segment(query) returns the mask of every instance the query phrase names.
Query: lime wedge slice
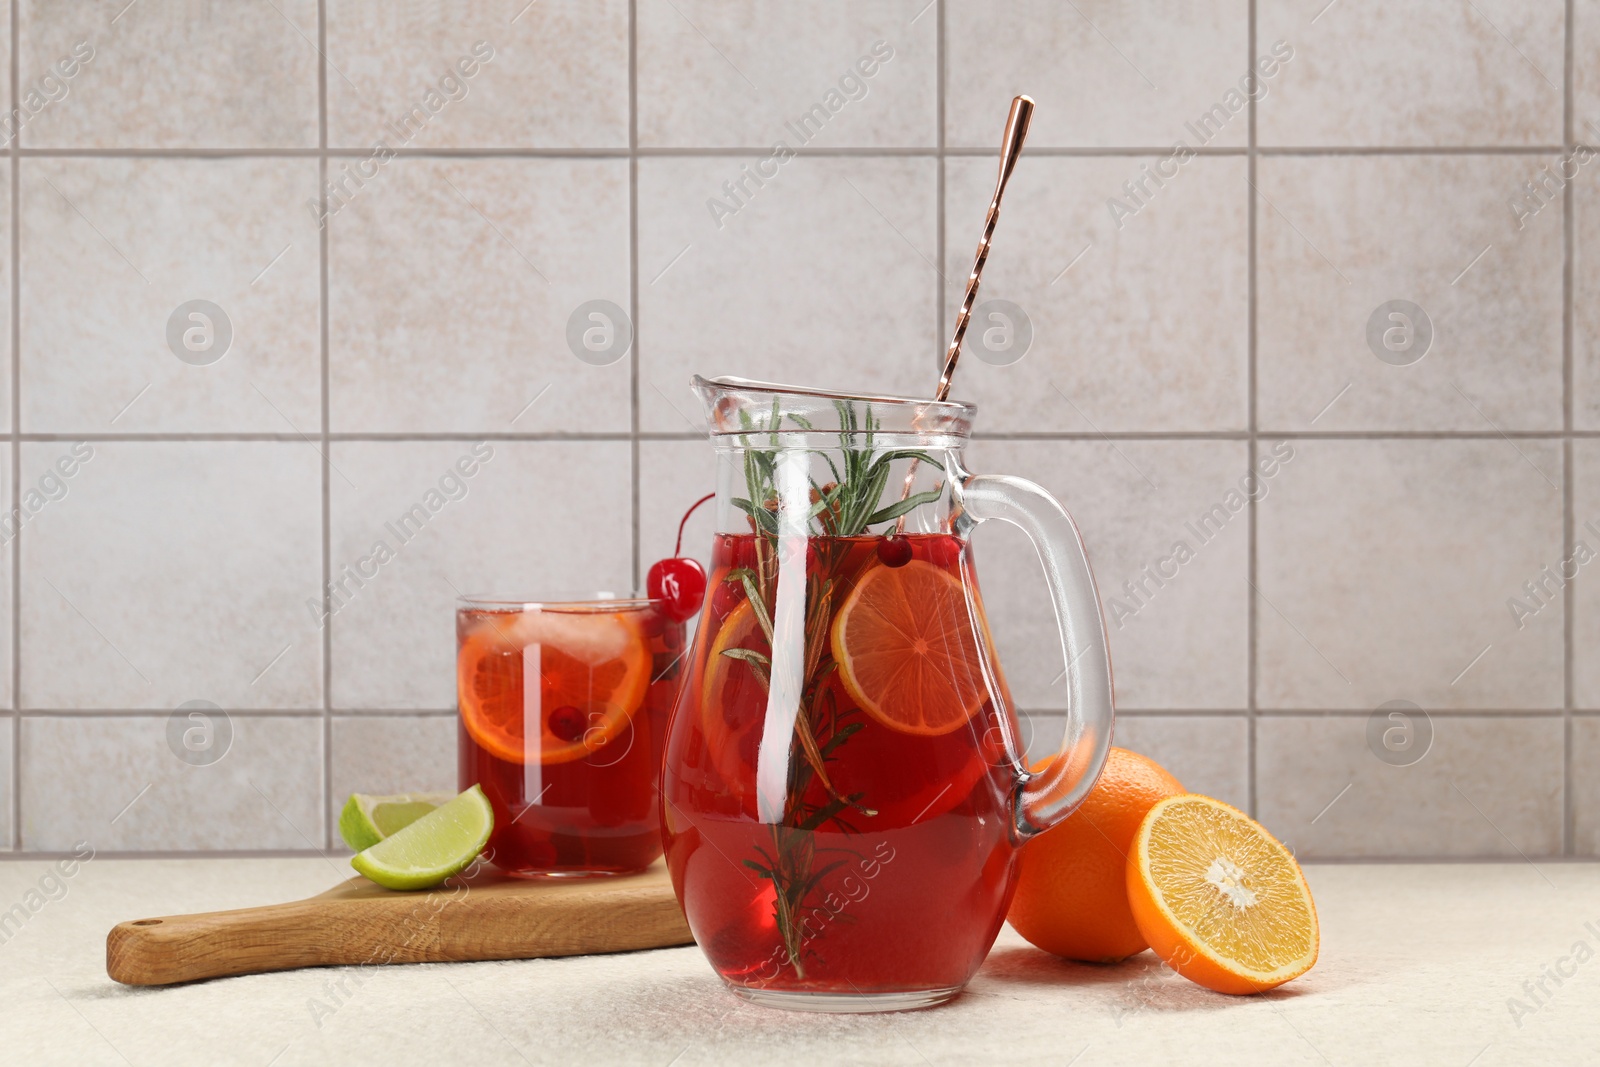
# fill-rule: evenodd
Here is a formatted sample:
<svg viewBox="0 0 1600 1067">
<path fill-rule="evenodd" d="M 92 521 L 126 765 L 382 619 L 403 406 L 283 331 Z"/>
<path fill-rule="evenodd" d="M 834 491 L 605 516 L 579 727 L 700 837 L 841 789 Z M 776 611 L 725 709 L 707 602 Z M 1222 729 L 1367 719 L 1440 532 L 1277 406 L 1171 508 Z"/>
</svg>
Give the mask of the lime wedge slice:
<svg viewBox="0 0 1600 1067">
<path fill-rule="evenodd" d="M 428 888 L 469 866 L 486 844 L 493 825 L 493 814 L 489 803 L 477 784 L 466 791 L 353 857 L 350 863 L 357 871 L 378 884 L 390 889 L 409 890 Z"/>
<path fill-rule="evenodd" d="M 388 795 L 357 794 L 351 794 L 339 817 L 339 830 L 344 841 L 353 851 L 360 852 L 386 838 L 452 799 L 454 795 L 446 793 L 415 793 Z"/>
</svg>

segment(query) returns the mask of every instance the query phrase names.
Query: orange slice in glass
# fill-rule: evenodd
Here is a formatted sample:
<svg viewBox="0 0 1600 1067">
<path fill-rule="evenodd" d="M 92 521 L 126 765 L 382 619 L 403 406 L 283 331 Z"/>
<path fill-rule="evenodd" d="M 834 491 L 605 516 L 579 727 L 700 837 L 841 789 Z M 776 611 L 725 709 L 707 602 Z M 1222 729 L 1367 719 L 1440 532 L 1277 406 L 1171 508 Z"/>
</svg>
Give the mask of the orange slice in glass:
<svg viewBox="0 0 1600 1067">
<path fill-rule="evenodd" d="M 474 741 L 497 757 L 515 763 L 564 763 L 590 755 L 624 731 L 641 702 L 649 682 L 652 661 L 644 635 L 633 618 L 624 613 L 582 612 L 527 612 L 490 619 L 463 638 L 458 658 L 458 701 L 463 724 Z M 535 702 L 526 700 L 528 673 L 536 672 L 539 693 Z M 537 736 L 527 737 L 530 718 L 539 722 Z"/>
<path fill-rule="evenodd" d="M 1215 991 L 1233 994 L 1260 993 L 1301 975 L 1317 961 L 1320 930 L 1310 890 L 1295 859 L 1264 827 L 1228 804 L 1200 795 L 1182 795 L 1161 800 L 1147 812 L 1135 835 L 1125 871 L 1128 899 L 1138 929 L 1159 957 L 1185 977 Z"/>
<path fill-rule="evenodd" d="M 968 721 L 989 697 L 963 587 L 955 575 L 923 560 L 914 560 L 901 567 L 877 566 L 866 572 L 837 613 L 831 635 L 833 653 L 845 687 L 865 712 L 886 726 L 905 733 L 935 737 L 956 730 Z"/>
</svg>

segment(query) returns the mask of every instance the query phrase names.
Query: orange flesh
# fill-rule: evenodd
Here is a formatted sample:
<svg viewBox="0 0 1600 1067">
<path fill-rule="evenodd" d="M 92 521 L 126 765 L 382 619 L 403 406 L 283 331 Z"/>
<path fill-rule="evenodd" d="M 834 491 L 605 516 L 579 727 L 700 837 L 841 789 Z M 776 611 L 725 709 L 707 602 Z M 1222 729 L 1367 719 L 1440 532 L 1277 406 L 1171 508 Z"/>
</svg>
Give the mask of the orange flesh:
<svg viewBox="0 0 1600 1067">
<path fill-rule="evenodd" d="M 644 638 L 631 619 L 620 613 L 587 613 L 557 617 L 557 613 L 529 614 L 493 621 L 464 638 L 458 658 L 458 689 L 462 722 L 477 744 L 500 758 L 517 763 L 563 763 L 593 753 L 623 731 L 639 705 L 649 681 L 651 660 Z M 582 734 L 568 738 L 551 731 L 551 714 L 562 708 L 576 709 Z M 538 696 L 532 708 L 541 724 L 536 738 L 527 738 L 526 674 L 537 670 Z"/>
<path fill-rule="evenodd" d="M 1316 961 L 1319 933 L 1314 904 L 1297 862 L 1270 833 L 1236 809 L 1207 797 L 1188 795 L 1164 800 L 1151 809 L 1136 836 L 1128 865 L 1128 898 L 1141 931 L 1160 956 L 1187 977 L 1221 992 L 1244 993 L 1264 991 L 1303 973 Z"/>
<path fill-rule="evenodd" d="M 837 614 L 832 631 L 833 652 L 845 687 L 867 713 L 885 725 L 902 732 L 930 736 L 946 734 L 964 725 L 986 700 L 989 693 L 962 586 L 954 575 L 928 562 L 914 560 L 898 568 L 878 565 L 863 577 Z"/>
</svg>

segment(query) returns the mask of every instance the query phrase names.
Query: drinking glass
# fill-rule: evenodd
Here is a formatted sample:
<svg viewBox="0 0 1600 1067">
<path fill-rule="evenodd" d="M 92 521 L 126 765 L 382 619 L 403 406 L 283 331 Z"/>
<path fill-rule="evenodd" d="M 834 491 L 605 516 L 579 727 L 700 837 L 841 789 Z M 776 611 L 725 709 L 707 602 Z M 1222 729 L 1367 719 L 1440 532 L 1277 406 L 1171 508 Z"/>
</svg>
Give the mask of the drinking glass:
<svg viewBox="0 0 1600 1067">
<path fill-rule="evenodd" d="M 514 875 L 571 876 L 627 873 L 644 869 L 661 854 L 658 802 L 659 775 L 667 723 L 677 691 L 685 640 L 685 624 L 670 619 L 648 599 L 535 600 L 495 596 L 460 597 L 457 610 L 457 676 L 460 789 L 479 784 L 493 807 L 495 824 L 486 851 L 495 865 Z"/>
</svg>

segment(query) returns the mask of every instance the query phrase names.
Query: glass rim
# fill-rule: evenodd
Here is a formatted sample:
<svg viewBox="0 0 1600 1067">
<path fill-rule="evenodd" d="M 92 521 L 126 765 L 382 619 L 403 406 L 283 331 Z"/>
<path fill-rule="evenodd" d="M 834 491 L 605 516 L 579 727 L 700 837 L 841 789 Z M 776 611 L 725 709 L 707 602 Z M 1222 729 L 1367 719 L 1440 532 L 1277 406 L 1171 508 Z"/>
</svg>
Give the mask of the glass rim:
<svg viewBox="0 0 1600 1067">
<path fill-rule="evenodd" d="M 837 435 L 841 429 L 834 421 L 834 405 L 841 403 L 861 403 L 884 422 L 871 432 L 891 438 L 916 437 L 967 440 L 978 408 L 967 402 L 885 394 L 859 394 L 725 376 L 709 378 L 695 374 L 691 384 L 706 406 L 710 437 L 742 437 L 754 434 L 802 435 L 810 433 Z M 782 415 L 789 418 L 799 415 L 814 427 L 808 431 L 804 424 L 776 429 L 754 429 L 736 420 L 739 411 L 760 415 L 770 411 L 777 397 Z"/>
<path fill-rule="evenodd" d="M 492 593 L 459 594 L 455 602 L 458 611 L 471 610 L 508 612 L 534 610 L 563 611 L 571 613 L 588 612 L 596 613 L 644 609 L 657 602 L 652 598 L 635 594 L 606 596 L 597 593 L 583 594 L 563 594 L 551 597 L 537 597 Z"/>
</svg>

